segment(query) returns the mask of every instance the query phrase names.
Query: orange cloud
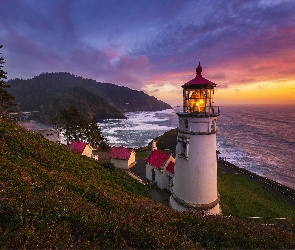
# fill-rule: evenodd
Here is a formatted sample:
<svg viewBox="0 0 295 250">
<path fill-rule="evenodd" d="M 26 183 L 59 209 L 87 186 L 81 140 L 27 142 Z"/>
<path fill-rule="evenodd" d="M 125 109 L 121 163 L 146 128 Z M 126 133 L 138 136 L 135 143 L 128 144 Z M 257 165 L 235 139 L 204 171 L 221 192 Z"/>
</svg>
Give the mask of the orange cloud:
<svg viewBox="0 0 295 250">
<path fill-rule="evenodd" d="M 217 105 L 228 104 L 282 104 L 295 103 L 295 78 L 293 74 L 283 74 L 279 72 L 287 70 L 292 67 L 283 60 L 277 61 L 256 61 L 256 63 L 250 64 L 250 59 L 243 68 L 241 64 L 231 65 L 225 69 L 221 67 L 208 70 L 203 70 L 203 76 L 208 79 L 214 81 L 217 85 L 215 95 L 215 102 Z M 181 105 L 182 101 L 182 90 L 181 86 L 195 76 L 194 70 L 191 72 L 179 72 L 160 74 L 155 75 L 151 78 L 147 79 L 143 88 L 145 92 L 167 102 L 172 105 Z"/>
</svg>

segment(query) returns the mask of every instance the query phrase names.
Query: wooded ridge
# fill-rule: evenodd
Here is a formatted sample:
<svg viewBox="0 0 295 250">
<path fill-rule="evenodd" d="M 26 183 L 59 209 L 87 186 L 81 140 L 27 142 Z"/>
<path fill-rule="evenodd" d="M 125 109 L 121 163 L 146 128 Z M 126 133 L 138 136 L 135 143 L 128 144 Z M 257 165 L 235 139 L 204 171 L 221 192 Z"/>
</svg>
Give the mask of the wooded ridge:
<svg viewBox="0 0 295 250">
<path fill-rule="evenodd" d="M 7 81 L 12 87 L 8 90 L 15 98 L 18 105 L 18 111 L 39 111 L 41 121 L 47 123 L 59 115 L 60 109 L 73 105 L 90 118 L 94 120 L 112 118 L 124 118 L 124 112 L 141 111 L 154 111 L 172 108 L 168 104 L 152 96 L 150 96 L 141 91 L 133 90 L 127 87 L 119 86 L 114 84 L 98 82 L 92 79 L 88 79 L 65 72 L 60 72 L 56 73 L 43 73 L 30 79 L 15 79 Z"/>
</svg>

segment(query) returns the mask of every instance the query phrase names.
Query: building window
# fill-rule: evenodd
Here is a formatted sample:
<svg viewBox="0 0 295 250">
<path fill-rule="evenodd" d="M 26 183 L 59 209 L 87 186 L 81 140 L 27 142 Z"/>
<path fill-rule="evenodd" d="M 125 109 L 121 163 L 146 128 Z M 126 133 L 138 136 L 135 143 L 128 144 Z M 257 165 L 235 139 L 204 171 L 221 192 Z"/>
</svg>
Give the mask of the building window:
<svg viewBox="0 0 295 250">
<path fill-rule="evenodd" d="M 189 147 L 189 138 L 182 137 L 178 137 L 177 147 L 177 151 L 178 157 L 183 158 L 187 160 L 188 159 Z"/>
<path fill-rule="evenodd" d="M 155 171 L 153 167 L 152 169 L 152 182 L 156 181 L 155 180 Z"/>
</svg>

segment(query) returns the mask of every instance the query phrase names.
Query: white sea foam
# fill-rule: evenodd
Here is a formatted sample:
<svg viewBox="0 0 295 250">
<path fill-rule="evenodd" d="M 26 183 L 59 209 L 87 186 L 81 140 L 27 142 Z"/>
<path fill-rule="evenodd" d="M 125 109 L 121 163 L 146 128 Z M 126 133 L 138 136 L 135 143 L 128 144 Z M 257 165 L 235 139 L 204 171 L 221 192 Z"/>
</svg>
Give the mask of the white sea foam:
<svg viewBox="0 0 295 250">
<path fill-rule="evenodd" d="M 144 146 L 151 141 L 154 137 L 158 136 L 167 131 L 177 126 L 177 117 L 173 109 L 160 111 L 152 112 L 129 112 L 124 115 L 128 118 L 126 119 L 109 119 L 103 122 L 98 123 L 104 136 L 108 139 L 110 145 L 114 145 L 123 144 L 129 147 L 137 147 Z"/>
</svg>

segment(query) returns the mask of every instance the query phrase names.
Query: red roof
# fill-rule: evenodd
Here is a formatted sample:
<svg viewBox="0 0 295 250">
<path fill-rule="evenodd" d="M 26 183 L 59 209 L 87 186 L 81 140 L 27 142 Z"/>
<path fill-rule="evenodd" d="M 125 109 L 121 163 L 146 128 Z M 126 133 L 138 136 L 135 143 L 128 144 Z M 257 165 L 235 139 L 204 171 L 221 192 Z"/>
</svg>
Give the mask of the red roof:
<svg viewBox="0 0 295 250">
<path fill-rule="evenodd" d="M 170 161 L 167 167 L 166 166 L 166 170 L 173 174 L 174 174 L 174 172 L 175 162 Z"/>
<path fill-rule="evenodd" d="M 76 141 L 72 142 L 69 146 L 69 149 L 72 151 L 79 153 L 83 153 L 84 150 L 87 144 L 83 142 L 77 142 Z"/>
<path fill-rule="evenodd" d="M 165 164 L 169 157 L 170 156 L 166 153 L 157 150 L 153 150 L 146 160 L 146 163 L 148 163 L 153 166 L 159 169 Z"/>
<path fill-rule="evenodd" d="M 130 157 L 132 150 L 133 149 L 123 147 L 123 146 L 119 147 L 112 147 L 109 155 L 110 158 L 125 160 L 128 160 Z"/>
<path fill-rule="evenodd" d="M 196 69 L 196 77 L 189 81 L 183 85 L 182 86 L 183 88 L 198 87 L 205 87 L 210 86 L 215 87 L 216 85 L 215 83 L 205 78 L 201 75 L 202 69 L 201 65 L 200 67 L 200 63 L 199 61 L 199 65 Z M 193 86 L 196 85 L 198 86 Z"/>
</svg>

